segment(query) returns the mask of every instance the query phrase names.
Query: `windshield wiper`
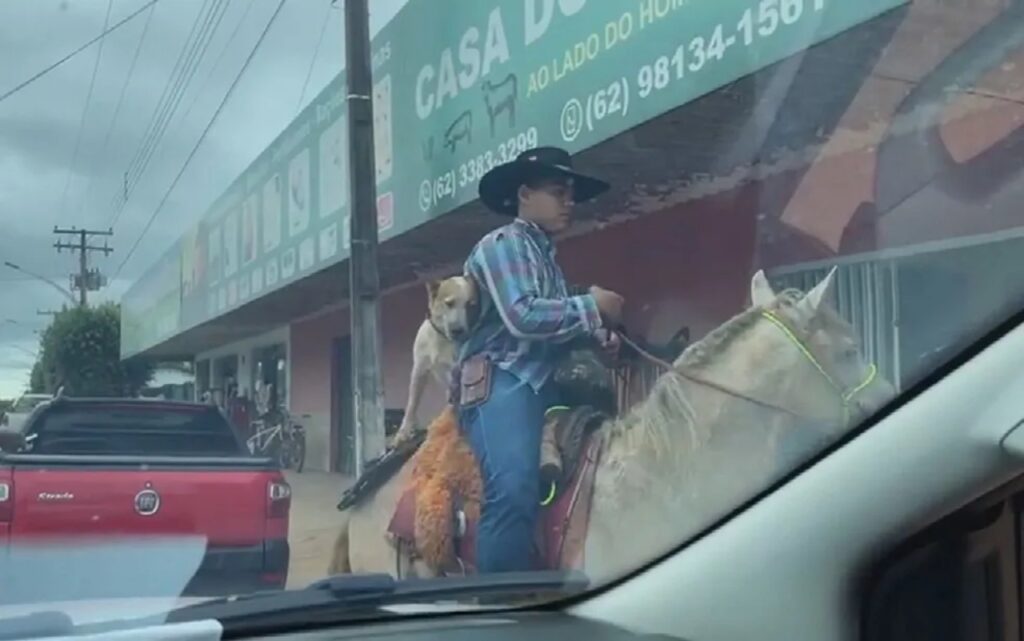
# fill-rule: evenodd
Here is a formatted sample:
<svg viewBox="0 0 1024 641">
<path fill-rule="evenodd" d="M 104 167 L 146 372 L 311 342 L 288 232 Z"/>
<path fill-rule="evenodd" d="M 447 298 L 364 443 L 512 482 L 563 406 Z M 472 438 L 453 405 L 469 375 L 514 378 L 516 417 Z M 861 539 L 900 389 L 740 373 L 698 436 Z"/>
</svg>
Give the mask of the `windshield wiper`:
<svg viewBox="0 0 1024 641">
<path fill-rule="evenodd" d="M 370 616 L 379 617 L 388 606 L 457 602 L 495 607 L 527 605 L 545 597 L 565 597 L 585 591 L 589 585 L 587 577 L 580 572 L 540 571 L 427 579 L 414 578 L 397 580 L 387 574 L 339 575 L 320 580 L 303 589 L 287 591 L 265 591 L 230 597 L 223 597 L 177 608 L 162 614 L 77 624 L 63 611 L 45 610 L 25 615 L 0 619 L 0 640 L 79 634 L 100 634 L 142 627 L 216 619 L 222 626 L 225 637 L 328 624 Z"/>
<path fill-rule="evenodd" d="M 339 615 L 350 616 L 358 612 L 377 613 L 386 606 L 472 599 L 496 606 L 508 601 L 513 605 L 544 596 L 567 596 L 587 590 L 590 581 L 580 572 L 539 571 L 425 579 L 417 578 L 398 580 L 387 574 L 340 575 L 320 580 L 303 589 L 290 591 L 262 592 L 236 597 L 220 598 L 171 610 L 166 619 L 168 623 L 217 618 L 226 630 L 286 627 L 293 624 L 312 624 L 319 619 L 336 620 Z"/>
</svg>

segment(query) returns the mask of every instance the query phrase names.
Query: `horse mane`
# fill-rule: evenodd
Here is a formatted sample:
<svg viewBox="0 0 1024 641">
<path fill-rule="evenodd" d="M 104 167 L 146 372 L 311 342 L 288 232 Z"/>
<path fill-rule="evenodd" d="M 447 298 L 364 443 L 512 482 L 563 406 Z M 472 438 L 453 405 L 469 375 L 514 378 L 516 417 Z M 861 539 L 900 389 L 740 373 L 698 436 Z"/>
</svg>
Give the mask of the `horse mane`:
<svg viewBox="0 0 1024 641">
<path fill-rule="evenodd" d="M 704 338 L 690 345 L 678 358 L 674 365 L 682 367 L 698 367 L 706 364 L 715 356 L 726 349 L 736 337 L 760 320 L 762 313 L 767 310 L 776 310 L 782 307 L 795 305 L 805 295 L 797 289 L 787 289 L 777 295 L 775 299 L 767 306 L 756 306 L 746 309 L 707 334 Z"/>
<path fill-rule="evenodd" d="M 613 420 L 607 426 L 608 441 L 622 440 L 628 452 L 652 451 L 658 458 L 673 450 L 673 434 L 683 430 L 689 437 L 689 452 L 696 449 L 709 437 L 702 429 L 688 395 L 686 380 L 672 372 L 664 372 L 656 380 L 647 398 L 638 403 L 623 416 Z M 692 369 L 705 365 L 726 350 L 733 341 L 761 320 L 763 312 L 794 305 L 805 295 L 797 289 L 788 289 L 778 294 L 769 305 L 751 307 L 741 312 L 687 348 L 673 364 L 677 367 Z"/>
</svg>

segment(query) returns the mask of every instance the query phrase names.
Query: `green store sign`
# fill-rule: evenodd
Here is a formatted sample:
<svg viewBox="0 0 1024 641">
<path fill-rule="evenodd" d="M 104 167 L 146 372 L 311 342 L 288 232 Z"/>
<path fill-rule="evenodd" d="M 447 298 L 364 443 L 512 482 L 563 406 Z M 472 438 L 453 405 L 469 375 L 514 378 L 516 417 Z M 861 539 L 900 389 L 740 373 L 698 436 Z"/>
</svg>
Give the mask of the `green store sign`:
<svg viewBox="0 0 1024 641">
<path fill-rule="evenodd" d="M 122 357 L 134 354 L 173 336 L 179 331 L 181 314 L 180 303 L 180 263 L 177 251 L 167 253 L 140 278 L 131 291 L 121 302 L 121 329 L 120 340 Z"/>
<path fill-rule="evenodd" d="M 532 146 L 554 144 L 578 152 L 902 4 L 908 0 L 411 0 L 373 41 L 375 154 L 380 238 L 384 241 L 475 199 L 481 174 Z M 348 257 L 348 184 L 345 78 L 342 72 L 320 94 L 227 190 L 200 222 L 170 251 L 180 258 L 178 333 Z M 145 332 L 129 353 L 153 345 L 162 332 Z M 166 327 L 170 306 L 161 305 L 154 321 Z M 142 280 L 125 297 L 126 304 L 141 293 Z"/>
</svg>

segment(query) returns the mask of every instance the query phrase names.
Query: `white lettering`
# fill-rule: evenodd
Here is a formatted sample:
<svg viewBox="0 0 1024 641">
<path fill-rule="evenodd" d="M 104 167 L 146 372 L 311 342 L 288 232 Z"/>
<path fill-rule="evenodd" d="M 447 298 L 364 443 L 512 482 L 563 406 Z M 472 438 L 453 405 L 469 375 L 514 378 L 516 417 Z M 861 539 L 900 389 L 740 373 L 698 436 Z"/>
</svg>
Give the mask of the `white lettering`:
<svg viewBox="0 0 1024 641">
<path fill-rule="evenodd" d="M 477 44 L 479 37 L 479 30 L 475 27 L 470 27 L 463 35 L 459 47 L 459 59 L 462 69 L 458 75 L 459 83 L 462 89 L 467 89 L 473 85 L 477 80 L 480 72 L 481 56 Z"/>
<path fill-rule="evenodd" d="M 486 38 L 484 47 L 483 76 L 489 74 L 491 67 L 495 62 L 502 63 L 509 61 L 510 54 L 500 9 L 496 8 L 491 12 L 488 22 Z"/>
<path fill-rule="evenodd" d="M 458 88 L 451 49 L 446 49 L 442 52 L 439 64 L 438 81 L 436 96 L 436 107 L 440 108 L 444 102 L 446 97 L 453 99 L 458 95 Z"/>
<path fill-rule="evenodd" d="M 424 93 L 424 85 L 435 77 L 434 71 L 432 66 L 428 64 L 422 67 L 417 77 L 416 88 L 416 109 L 418 117 L 422 120 L 428 118 L 434 107 L 434 96 L 432 92 Z"/>
<path fill-rule="evenodd" d="M 527 46 L 545 34 L 552 22 L 556 0 L 525 0 L 525 23 L 524 27 L 525 35 L 525 43 Z M 557 0 L 557 4 L 561 13 L 567 17 L 574 15 L 584 8 L 587 0 Z M 538 15 L 538 2 L 540 2 L 540 12 Z"/>
<path fill-rule="evenodd" d="M 549 26 L 553 15 L 554 4 L 554 0 L 539 0 L 542 4 L 542 8 L 539 20 L 537 16 L 537 0 L 525 0 L 525 44 L 528 46 L 544 34 Z"/>
<path fill-rule="evenodd" d="M 461 35 L 456 53 L 449 47 L 441 52 L 436 67 L 427 63 L 421 68 L 417 77 L 415 95 L 417 114 L 421 120 L 428 118 L 447 101 L 456 98 L 461 91 L 470 89 L 497 64 L 506 63 L 510 58 L 510 52 L 501 12 L 498 7 L 490 12 L 483 44 L 481 41 L 481 30 L 477 27 L 470 27 Z"/>
<path fill-rule="evenodd" d="M 583 8 L 586 3 L 586 0 L 559 0 L 559 6 L 564 16 L 571 16 L 579 12 Z"/>
</svg>

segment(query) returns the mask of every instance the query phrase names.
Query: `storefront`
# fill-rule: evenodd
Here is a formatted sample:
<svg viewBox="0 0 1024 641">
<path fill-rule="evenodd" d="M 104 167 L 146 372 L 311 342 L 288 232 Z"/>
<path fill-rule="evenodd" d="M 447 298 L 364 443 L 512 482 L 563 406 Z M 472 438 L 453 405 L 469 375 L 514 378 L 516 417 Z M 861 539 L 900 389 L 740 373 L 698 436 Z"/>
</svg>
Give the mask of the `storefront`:
<svg viewBox="0 0 1024 641">
<path fill-rule="evenodd" d="M 503 219 L 485 212 L 474 199 L 477 178 L 487 168 L 534 144 L 558 144 L 572 150 L 581 169 L 612 179 L 612 193 L 579 211 L 580 219 L 559 246 L 559 259 L 573 283 L 599 283 L 626 295 L 629 332 L 657 345 L 686 329 L 695 340 L 745 307 L 751 273 L 762 266 L 778 284 L 806 288 L 839 262 L 838 309 L 857 327 L 866 351 L 888 378 L 903 385 L 949 342 L 949 331 L 917 332 L 915 319 L 949 314 L 949 328 L 959 327 L 997 302 L 990 288 L 1021 284 L 989 282 L 983 260 L 1012 260 L 1015 237 L 1023 226 L 1021 164 L 1013 154 L 1024 117 L 1024 57 L 984 48 L 988 30 L 1019 20 L 995 0 L 875 0 L 852 3 L 823 0 L 706 3 L 648 0 L 628 4 L 548 1 L 461 2 L 461 9 L 439 29 L 412 28 L 434 20 L 428 0 L 412 0 L 374 41 L 376 140 L 385 407 L 397 411 L 405 405 L 413 337 L 426 312 L 423 279 L 457 273 L 471 244 Z M 353 436 L 347 304 L 347 201 L 343 75 L 329 85 L 211 208 L 210 212 L 157 265 L 180 265 L 180 280 L 148 275 L 124 297 L 127 332 L 122 354 L 195 359 L 199 390 L 233 379 L 240 394 L 273 383 L 279 400 L 307 426 L 309 469 L 351 470 Z M 424 413 L 440 409 L 443 391 L 433 389 Z M 950 311 L 935 307 L 948 300 L 970 300 Z M 954 78 L 962 92 L 942 92 Z"/>
</svg>

